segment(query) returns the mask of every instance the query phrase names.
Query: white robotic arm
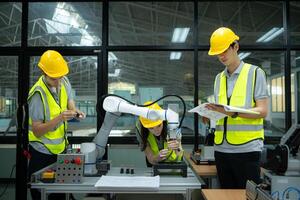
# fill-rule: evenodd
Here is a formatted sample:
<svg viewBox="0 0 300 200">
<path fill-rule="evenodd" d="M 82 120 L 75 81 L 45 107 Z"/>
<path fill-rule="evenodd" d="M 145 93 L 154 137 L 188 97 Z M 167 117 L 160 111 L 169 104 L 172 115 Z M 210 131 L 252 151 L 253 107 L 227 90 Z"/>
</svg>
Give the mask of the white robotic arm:
<svg viewBox="0 0 300 200">
<path fill-rule="evenodd" d="M 170 109 L 164 110 L 154 110 L 147 107 L 138 107 L 140 106 L 130 104 L 126 101 L 118 97 L 113 96 L 109 96 L 104 100 L 103 104 L 103 108 L 108 112 L 115 113 L 125 113 L 132 114 L 137 116 L 141 116 L 148 119 L 155 121 L 156 120 L 167 120 L 168 122 L 168 128 L 172 130 L 178 128 L 179 124 L 179 116 L 177 113 Z"/>
<path fill-rule="evenodd" d="M 96 145 L 96 151 L 87 153 L 95 154 L 88 157 L 90 160 L 85 157 L 86 161 L 84 161 L 90 165 L 96 163 L 95 157 L 97 160 L 101 160 L 105 152 L 105 149 L 110 132 L 117 119 L 120 117 L 121 113 L 125 113 L 143 117 L 152 120 L 167 120 L 168 122 L 169 137 L 172 139 L 177 137 L 178 131 L 179 121 L 179 117 L 177 113 L 170 109 L 164 110 L 154 110 L 147 107 L 140 107 L 129 103 L 121 98 L 114 96 L 109 96 L 104 99 L 103 103 L 103 107 L 106 112 L 104 120 L 102 126 L 93 140 L 93 144 L 90 145 Z"/>
</svg>

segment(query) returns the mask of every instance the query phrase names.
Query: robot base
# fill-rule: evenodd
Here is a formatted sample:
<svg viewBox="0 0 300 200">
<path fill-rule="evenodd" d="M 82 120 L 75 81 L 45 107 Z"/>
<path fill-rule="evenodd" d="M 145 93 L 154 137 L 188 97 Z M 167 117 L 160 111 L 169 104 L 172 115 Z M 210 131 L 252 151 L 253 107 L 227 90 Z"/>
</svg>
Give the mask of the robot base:
<svg viewBox="0 0 300 200">
<path fill-rule="evenodd" d="M 153 165 L 153 172 L 154 176 L 161 174 L 175 174 L 179 171 L 182 177 L 187 177 L 187 164 L 183 161 L 179 162 L 163 162 Z"/>
<path fill-rule="evenodd" d="M 213 146 L 207 146 L 200 149 L 190 154 L 190 158 L 196 165 L 205 164 L 211 165 L 215 165 L 214 152 Z"/>
<path fill-rule="evenodd" d="M 100 161 L 97 161 L 96 164 L 97 173 L 93 174 L 84 174 L 84 176 L 89 177 L 98 177 L 104 175 L 106 175 L 109 170 L 110 170 L 111 166 L 111 161 L 109 160 L 104 160 Z"/>
</svg>

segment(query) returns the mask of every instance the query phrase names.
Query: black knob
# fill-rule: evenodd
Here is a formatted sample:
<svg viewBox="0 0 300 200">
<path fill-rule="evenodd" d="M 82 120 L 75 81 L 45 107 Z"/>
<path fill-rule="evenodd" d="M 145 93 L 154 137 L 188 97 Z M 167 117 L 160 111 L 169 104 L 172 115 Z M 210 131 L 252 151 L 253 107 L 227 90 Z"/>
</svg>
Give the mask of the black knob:
<svg viewBox="0 0 300 200">
<path fill-rule="evenodd" d="M 129 174 L 130 173 L 130 169 L 128 167 L 126 170 L 126 174 Z"/>
<path fill-rule="evenodd" d="M 124 168 L 121 168 L 120 171 L 121 174 L 125 173 L 124 172 Z"/>
<path fill-rule="evenodd" d="M 134 174 L 134 170 L 135 169 L 131 168 L 130 173 L 133 174 Z"/>
</svg>

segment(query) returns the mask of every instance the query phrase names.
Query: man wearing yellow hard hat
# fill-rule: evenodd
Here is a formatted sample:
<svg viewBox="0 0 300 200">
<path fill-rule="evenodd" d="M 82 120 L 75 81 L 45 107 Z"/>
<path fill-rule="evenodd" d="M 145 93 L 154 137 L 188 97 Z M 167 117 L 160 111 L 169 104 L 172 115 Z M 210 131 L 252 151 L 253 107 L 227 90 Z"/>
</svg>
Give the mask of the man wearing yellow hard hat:
<svg viewBox="0 0 300 200">
<path fill-rule="evenodd" d="M 66 76 L 69 72 L 69 68 L 66 61 L 59 52 L 52 50 L 48 50 L 42 55 L 38 64 L 39 68 L 42 70 L 43 74 L 33 86 L 30 90 L 28 98 L 29 110 L 29 131 L 28 135 L 29 141 L 29 150 L 31 157 L 29 164 L 29 175 L 55 162 L 57 158 L 57 154 L 62 153 L 66 150 L 68 143 L 66 132 L 67 128 L 67 121 L 74 118 L 81 119 L 85 118 L 85 114 L 76 108 L 72 93 L 71 85 Z M 31 189 L 31 195 L 33 200 L 41 198 L 39 190 Z M 48 199 L 64 199 L 64 196 L 57 194 L 51 194 Z"/>
<path fill-rule="evenodd" d="M 137 125 L 139 134 L 138 132 L 137 138 L 139 141 L 141 146 L 141 150 L 144 151 L 147 158 L 147 161 L 151 164 L 156 164 L 159 162 L 177 162 L 182 160 L 183 152 L 181 144 L 181 140 L 167 140 L 168 133 L 167 132 L 167 121 L 158 120 L 154 121 L 141 117 L 139 117 L 140 124 Z M 146 105 L 150 105 L 146 107 L 156 110 L 163 110 L 157 103 L 151 104 L 153 102 L 149 101 L 143 104 Z"/>
<path fill-rule="evenodd" d="M 216 103 L 234 106 L 252 110 L 260 114 L 250 114 L 226 112 L 224 108 L 210 104 L 206 107 L 212 110 L 224 113 L 229 116 L 216 122 L 216 126 L 214 142 L 215 150 L 215 158 L 218 175 L 220 182 L 222 188 L 245 188 L 247 180 L 252 180 L 258 184 L 260 181 L 260 158 L 263 145 L 264 136 L 263 119 L 267 116 L 268 110 L 268 96 L 266 77 L 264 71 L 259 67 L 244 62 L 238 57 L 239 43 L 238 44 L 239 37 L 232 30 L 226 27 L 221 27 L 213 32 L 210 39 L 210 48 L 208 54 L 212 56 L 217 56 L 219 60 L 226 68 L 216 76 L 214 87 L 214 95 Z"/>
</svg>

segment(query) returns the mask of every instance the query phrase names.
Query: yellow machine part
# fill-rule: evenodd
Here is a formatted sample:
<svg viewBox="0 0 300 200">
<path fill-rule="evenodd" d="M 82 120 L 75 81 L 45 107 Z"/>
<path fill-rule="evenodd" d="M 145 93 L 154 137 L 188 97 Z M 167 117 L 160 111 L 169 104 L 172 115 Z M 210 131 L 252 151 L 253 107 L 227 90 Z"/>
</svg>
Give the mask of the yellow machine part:
<svg viewBox="0 0 300 200">
<path fill-rule="evenodd" d="M 55 177 L 55 172 L 51 171 L 53 172 L 43 172 L 42 175 L 42 179 L 54 179 Z"/>
</svg>

